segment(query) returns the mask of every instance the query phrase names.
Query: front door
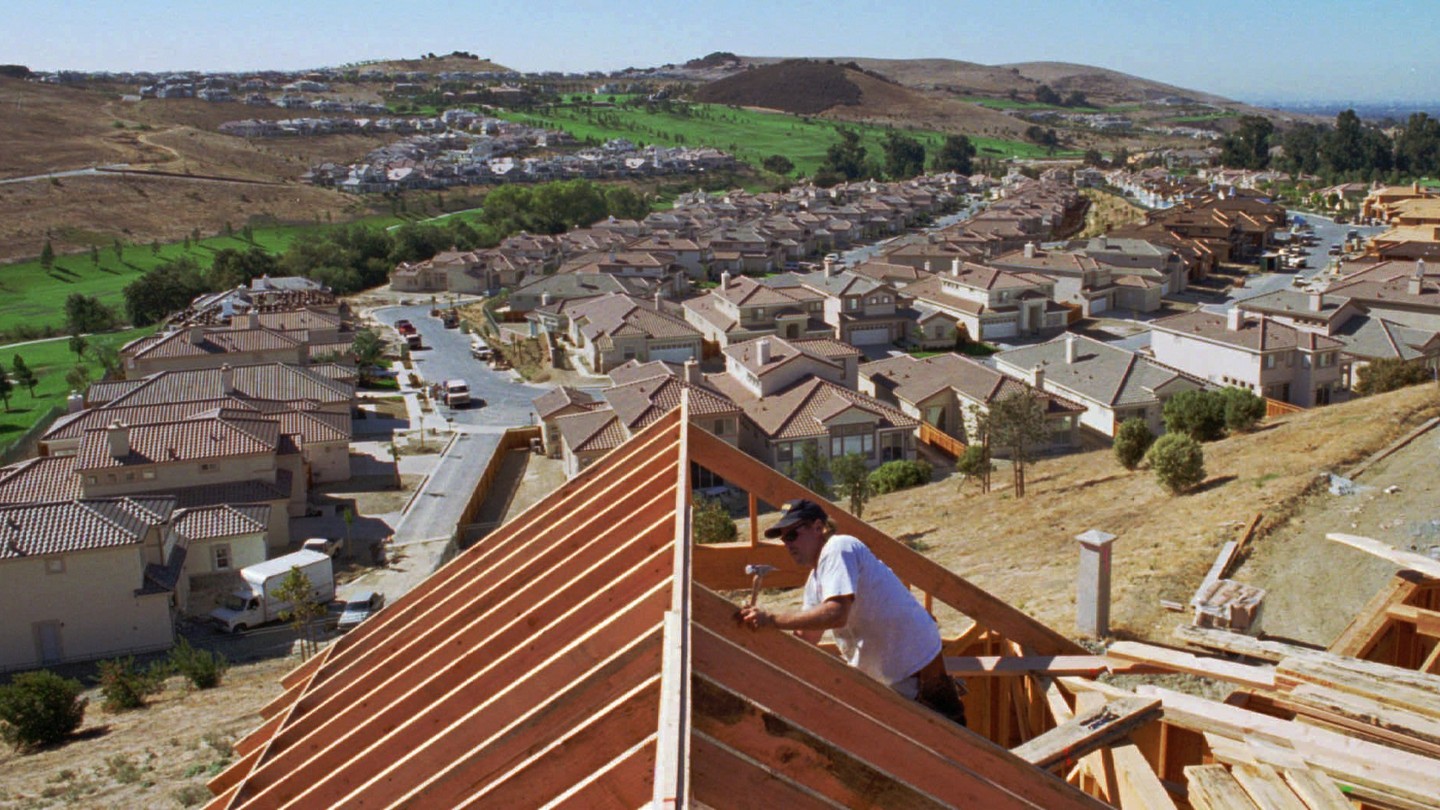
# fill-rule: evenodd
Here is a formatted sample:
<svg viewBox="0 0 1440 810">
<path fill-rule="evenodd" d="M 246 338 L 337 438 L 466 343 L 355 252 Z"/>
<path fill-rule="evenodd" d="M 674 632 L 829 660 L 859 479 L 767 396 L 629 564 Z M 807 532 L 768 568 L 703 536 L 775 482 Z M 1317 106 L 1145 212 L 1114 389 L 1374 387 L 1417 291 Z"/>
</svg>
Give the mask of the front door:
<svg viewBox="0 0 1440 810">
<path fill-rule="evenodd" d="M 63 649 L 61 641 L 61 626 L 59 622 L 49 621 L 34 624 L 37 651 L 41 665 L 50 665 L 58 663 L 63 660 Z"/>
</svg>

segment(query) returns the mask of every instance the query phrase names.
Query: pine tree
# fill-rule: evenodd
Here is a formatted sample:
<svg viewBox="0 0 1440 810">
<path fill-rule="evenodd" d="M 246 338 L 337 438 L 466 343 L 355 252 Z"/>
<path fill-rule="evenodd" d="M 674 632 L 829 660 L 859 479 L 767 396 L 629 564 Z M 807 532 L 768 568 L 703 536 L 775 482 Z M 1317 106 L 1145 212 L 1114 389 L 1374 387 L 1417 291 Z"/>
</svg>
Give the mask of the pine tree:
<svg viewBox="0 0 1440 810">
<path fill-rule="evenodd" d="M 47 238 L 43 246 L 39 259 L 41 266 L 48 270 L 54 265 L 55 254 L 50 240 Z"/>
<path fill-rule="evenodd" d="M 22 356 L 17 353 L 13 359 L 12 374 L 15 384 L 27 388 L 33 400 L 34 397 L 34 387 L 38 384 L 38 379 L 33 371 L 26 364 Z"/>
</svg>

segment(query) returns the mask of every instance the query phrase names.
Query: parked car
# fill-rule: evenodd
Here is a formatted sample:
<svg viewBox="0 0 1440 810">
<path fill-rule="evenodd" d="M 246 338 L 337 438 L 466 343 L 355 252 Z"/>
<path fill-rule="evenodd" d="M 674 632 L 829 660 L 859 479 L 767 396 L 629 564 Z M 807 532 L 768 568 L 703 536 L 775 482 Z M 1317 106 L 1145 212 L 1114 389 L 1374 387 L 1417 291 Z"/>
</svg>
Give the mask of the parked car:
<svg viewBox="0 0 1440 810">
<path fill-rule="evenodd" d="M 380 610 L 385 604 L 384 593 L 373 591 L 358 592 L 344 602 L 336 628 L 340 632 L 344 632 L 355 627 L 374 613 Z"/>
<path fill-rule="evenodd" d="M 417 331 L 412 322 L 407 319 L 401 319 L 396 322 L 394 327 L 399 334 L 404 335 L 409 335 L 414 333 Z"/>
<path fill-rule="evenodd" d="M 334 539 L 319 537 L 306 539 L 302 545 L 302 549 L 320 552 L 330 557 L 334 557 L 343 546 L 343 541 L 338 538 Z"/>
</svg>

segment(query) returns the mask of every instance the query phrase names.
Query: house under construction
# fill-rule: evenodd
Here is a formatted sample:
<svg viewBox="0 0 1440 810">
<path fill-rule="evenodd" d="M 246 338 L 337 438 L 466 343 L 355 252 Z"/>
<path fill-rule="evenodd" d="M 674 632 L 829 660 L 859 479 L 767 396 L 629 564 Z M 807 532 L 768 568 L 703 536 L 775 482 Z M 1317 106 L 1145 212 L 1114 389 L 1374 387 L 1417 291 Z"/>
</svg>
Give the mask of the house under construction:
<svg viewBox="0 0 1440 810">
<path fill-rule="evenodd" d="M 236 746 L 238 761 L 212 781 L 213 808 L 345 807 L 1082 808 L 1423 808 L 1440 802 L 1439 565 L 1417 556 L 1328 653 L 1209 629 L 1185 628 L 1185 641 L 1225 657 L 1128 642 L 1099 657 L 838 508 L 832 514 L 839 531 L 859 537 L 936 612 L 958 611 L 974 623 L 944 644 L 948 669 L 967 679 L 969 728 L 960 728 L 844 664 L 833 652 L 782 633 L 743 630 L 725 593 L 749 588 L 746 563 L 779 566 L 767 585 L 801 585 L 780 544 L 760 541 L 759 511 L 812 493 L 689 422 L 683 404 L 431 576 L 428 580 L 285 677 L 285 693 L 263 710 L 264 723 Z M 690 475 L 697 466 L 749 491 L 749 537 L 733 544 L 690 542 Z M 1103 673 L 1178 672 L 1224 680 L 1236 688 L 1224 703 L 1147 685 L 1127 690 L 1098 679 Z"/>
</svg>

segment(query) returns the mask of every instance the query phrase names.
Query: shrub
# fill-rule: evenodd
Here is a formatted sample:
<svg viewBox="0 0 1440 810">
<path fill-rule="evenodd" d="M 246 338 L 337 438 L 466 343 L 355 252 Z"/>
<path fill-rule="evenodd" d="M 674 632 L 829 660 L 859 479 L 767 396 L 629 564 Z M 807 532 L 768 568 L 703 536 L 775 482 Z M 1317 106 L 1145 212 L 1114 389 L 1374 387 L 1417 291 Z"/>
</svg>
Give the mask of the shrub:
<svg viewBox="0 0 1440 810">
<path fill-rule="evenodd" d="M 1248 389 L 1231 386 L 1218 392 L 1224 404 L 1224 420 L 1226 431 L 1231 434 L 1248 431 L 1264 417 L 1266 412 L 1265 400 Z"/>
<path fill-rule="evenodd" d="M 871 488 L 875 494 L 883 494 L 929 483 L 933 472 L 931 465 L 923 461 L 914 461 L 898 460 L 885 463 L 869 474 Z"/>
<path fill-rule="evenodd" d="M 228 662 L 224 656 L 219 653 L 207 650 L 198 650 L 192 647 L 183 636 L 172 650 L 169 659 L 169 664 L 172 669 L 187 679 L 195 688 L 203 690 L 218 686 L 228 668 Z"/>
<path fill-rule="evenodd" d="M 1182 433 L 1168 433 L 1155 441 L 1145 456 L 1146 462 L 1155 472 L 1158 481 L 1173 494 L 1179 494 L 1193 487 L 1205 478 L 1203 450 L 1196 440 Z"/>
<path fill-rule="evenodd" d="M 1362 396 L 1387 392 L 1429 381 L 1432 377 L 1431 371 L 1422 364 L 1396 359 L 1379 359 L 1358 368 L 1355 389 L 1356 393 Z"/>
<path fill-rule="evenodd" d="M 840 496 L 848 498 L 849 511 L 857 518 L 862 518 L 864 506 L 872 494 L 868 469 L 865 457 L 858 453 L 851 453 L 834 460 L 831 465 L 835 488 Z"/>
<path fill-rule="evenodd" d="M 1122 422 L 1116 433 L 1113 446 L 1116 460 L 1128 470 L 1134 470 L 1144 459 L 1145 455 L 1155 440 L 1155 437 L 1144 420 L 1133 417 Z"/>
<path fill-rule="evenodd" d="M 42 671 L 18 674 L 8 686 L 0 687 L 0 738 L 18 750 L 32 749 L 56 743 L 64 739 L 82 723 L 87 700 L 80 697 L 83 687 L 78 681 L 61 677 L 50 671 Z"/>
<path fill-rule="evenodd" d="M 163 666 L 156 665 L 144 670 L 137 667 L 133 656 L 99 662 L 100 690 L 104 699 L 102 705 L 105 710 L 113 712 L 145 707 L 145 698 L 162 690 L 165 672 Z"/>
<path fill-rule="evenodd" d="M 993 468 L 986 456 L 986 448 L 979 444 L 972 444 L 967 446 L 962 454 L 956 461 L 956 472 L 966 476 L 982 476 Z"/>
<path fill-rule="evenodd" d="M 1196 390 L 1180 392 L 1167 401 L 1163 410 L 1163 417 L 1168 433 L 1184 433 L 1199 442 L 1210 441 L 1221 438 L 1225 425 L 1225 398 L 1217 392 Z"/>
<path fill-rule="evenodd" d="M 724 504 L 720 500 L 696 496 L 692 506 L 692 532 L 696 543 L 721 543 L 735 541 L 737 534 L 735 523 Z"/>
</svg>

